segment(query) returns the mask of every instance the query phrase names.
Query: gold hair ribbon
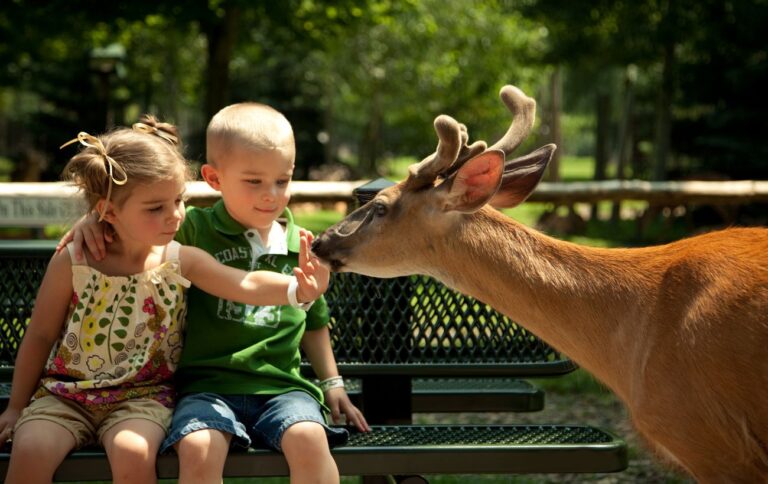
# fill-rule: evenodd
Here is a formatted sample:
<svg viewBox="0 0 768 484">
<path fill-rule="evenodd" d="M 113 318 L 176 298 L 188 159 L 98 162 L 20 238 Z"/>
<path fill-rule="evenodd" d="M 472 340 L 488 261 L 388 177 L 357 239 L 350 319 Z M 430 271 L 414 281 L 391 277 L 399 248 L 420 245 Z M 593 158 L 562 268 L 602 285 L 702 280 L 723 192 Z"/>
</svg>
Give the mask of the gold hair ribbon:
<svg viewBox="0 0 768 484">
<path fill-rule="evenodd" d="M 178 138 L 171 134 L 152 126 L 146 124 L 141 122 L 137 122 L 132 125 L 132 129 L 139 132 L 156 135 L 164 139 L 174 145 L 174 146 L 178 144 Z"/>
<path fill-rule="evenodd" d="M 99 223 L 103 220 L 106 211 L 111 198 L 112 187 L 113 183 L 121 186 L 126 184 L 128 180 L 127 174 L 120 164 L 107 154 L 107 151 L 100 139 L 85 132 L 79 132 L 77 137 L 67 142 L 60 146 L 61 149 L 71 144 L 79 142 L 83 146 L 96 149 L 103 157 L 107 168 L 110 183 L 109 184 L 105 203 L 99 217 Z M 121 178 L 114 177 L 117 171 Z"/>
</svg>

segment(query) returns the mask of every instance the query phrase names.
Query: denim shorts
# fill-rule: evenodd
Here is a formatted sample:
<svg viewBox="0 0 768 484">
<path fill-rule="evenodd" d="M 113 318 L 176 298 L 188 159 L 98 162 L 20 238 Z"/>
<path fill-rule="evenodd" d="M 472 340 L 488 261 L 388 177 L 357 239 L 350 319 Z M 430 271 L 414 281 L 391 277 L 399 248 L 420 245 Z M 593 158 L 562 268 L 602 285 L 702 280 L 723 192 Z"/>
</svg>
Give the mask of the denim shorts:
<svg viewBox="0 0 768 484">
<path fill-rule="evenodd" d="M 266 447 L 281 452 L 280 441 L 285 430 L 293 424 L 303 421 L 312 421 L 320 424 L 324 427 L 330 447 L 346 444 L 349 434 L 345 428 L 328 426 L 320 405 L 313 397 L 302 391 L 292 391 L 278 395 L 221 395 L 210 393 L 200 393 L 185 395 L 179 400 L 172 419 L 171 428 L 161 448 L 161 453 L 173 446 L 186 435 L 195 431 L 209 429 L 230 433 L 232 437 L 231 448 Z"/>
</svg>

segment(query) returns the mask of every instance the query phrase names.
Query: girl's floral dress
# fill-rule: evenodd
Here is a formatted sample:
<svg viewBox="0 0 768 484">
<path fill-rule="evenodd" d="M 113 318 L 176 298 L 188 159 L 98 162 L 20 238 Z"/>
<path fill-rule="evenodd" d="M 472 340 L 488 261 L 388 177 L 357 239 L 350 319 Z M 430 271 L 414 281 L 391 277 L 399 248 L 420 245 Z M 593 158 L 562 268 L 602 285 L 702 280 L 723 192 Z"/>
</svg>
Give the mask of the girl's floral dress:
<svg viewBox="0 0 768 484">
<path fill-rule="evenodd" d="M 54 346 L 45 367 L 41 385 L 34 397 L 52 395 L 72 400 L 95 410 L 107 409 L 110 404 L 136 398 L 152 399 L 173 408 L 175 397 L 170 381 L 178 363 L 182 346 L 182 334 L 186 304 L 184 290 L 191 283 L 181 275 L 178 257 L 179 243 L 172 242 L 167 246 L 165 260 L 161 265 L 141 273 L 129 276 L 107 276 L 86 265 L 76 265 L 73 255 L 73 293 L 66 324 L 61 338 Z M 71 243 L 68 248 L 72 255 Z"/>
</svg>

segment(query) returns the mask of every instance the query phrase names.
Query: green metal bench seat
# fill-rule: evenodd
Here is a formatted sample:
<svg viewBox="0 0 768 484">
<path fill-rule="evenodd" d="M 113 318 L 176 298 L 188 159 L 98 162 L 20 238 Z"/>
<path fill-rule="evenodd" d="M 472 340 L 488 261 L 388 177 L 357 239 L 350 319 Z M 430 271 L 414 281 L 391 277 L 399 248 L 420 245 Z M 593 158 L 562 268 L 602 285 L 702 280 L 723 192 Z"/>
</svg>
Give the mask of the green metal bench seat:
<svg viewBox="0 0 768 484">
<path fill-rule="evenodd" d="M 521 425 L 499 426 L 445 425 L 424 426 L 414 425 L 374 426 L 370 433 L 353 432 L 348 444 L 333 450 L 333 454 L 342 475 L 427 474 L 443 473 L 458 474 L 486 473 L 499 474 L 538 473 L 577 473 L 619 471 L 626 467 L 626 449 L 623 443 L 610 434 L 590 427 L 578 426 L 533 426 Z M 224 472 L 225 477 L 253 476 L 258 477 L 287 475 L 287 465 L 282 455 L 266 449 L 249 449 L 241 452 L 234 451 L 229 455 Z M 106 456 L 101 449 L 88 449 L 72 453 L 58 470 L 55 479 L 59 481 L 76 480 L 110 480 L 111 476 Z M 157 467 L 159 478 L 175 478 L 178 474 L 178 462 L 174 453 L 159 456 Z M 7 448 L 0 452 L 0 476 L 6 473 L 9 454 Z"/>
<path fill-rule="evenodd" d="M 543 407 L 543 393 L 520 378 L 562 375 L 577 368 L 570 360 L 509 319 L 481 303 L 450 290 L 425 276 L 380 280 L 353 274 L 334 274 L 327 296 L 331 313 L 331 339 L 339 370 L 348 379 L 349 392 L 375 429 L 369 434 L 354 433 L 350 443 L 332 451 L 343 475 L 457 474 L 587 472 L 617 472 L 627 467 L 626 444 L 610 434 L 589 426 L 411 426 L 413 412 L 466 411 L 536 411 Z M 0 241 L 0 383 L 0 406 L 3 392 L 8 393 L 15 356 L 29 318 L 38 286 L 55 245 L 48 241 Z M 287 468 L 283 456 L 266 450 L 253 449 L 228 456 L 226 476 L 258 476 L 287 475 Z M 72 452 L 59 469 L 57 480 L 109 480 L 109 466 L 102 450 Z M 162 455 L 157 466 L 160 477 L 174 477 L 177 471 L 176 456 Z M 0 475 L 5 474 L 9 456 L 7 449 L 0 454 Z M 311 367 L 304 363 L 302 370 L 311 378 Z"/>
</svg>

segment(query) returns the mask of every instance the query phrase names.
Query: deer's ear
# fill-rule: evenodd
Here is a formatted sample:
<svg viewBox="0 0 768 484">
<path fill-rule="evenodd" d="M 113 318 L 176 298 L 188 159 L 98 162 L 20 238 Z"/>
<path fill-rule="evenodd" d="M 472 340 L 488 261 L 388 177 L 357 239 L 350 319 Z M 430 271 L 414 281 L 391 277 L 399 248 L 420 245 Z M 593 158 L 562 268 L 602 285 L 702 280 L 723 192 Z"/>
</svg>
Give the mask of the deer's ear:
<svg viewBox="0 0 768 484">
<path fill-rule="evenodd" d="M 476 156 L 467 161 L 445 184 L 447 191 L 444 200 L 444 211 L 453 210 L 468 213 L 478 210 L 490 200 L 499 188 L 503 171 L 504 159 L 504 153 L 499 150 L 490 150 Z"/>
<path fill-rule="evenodd" d="M 509 208 L 519 205 L 531 194 L 539 183 L 550 160 L 556 148 L 555 144 L 548 144 L 524 156 L 508 161 L 505 165 L 500 187 L 498 191 L 491 199 L 489 203 L 496 208 Z"/>
</svg>

